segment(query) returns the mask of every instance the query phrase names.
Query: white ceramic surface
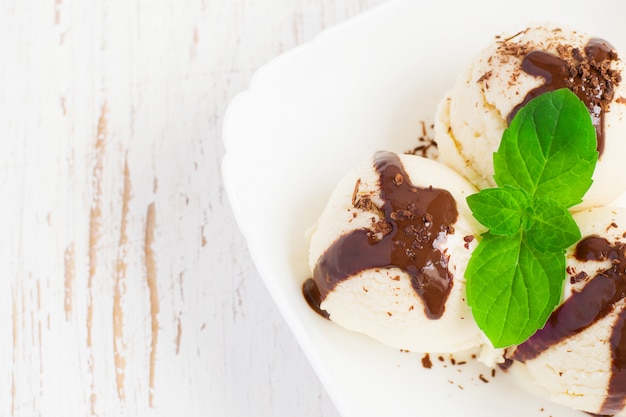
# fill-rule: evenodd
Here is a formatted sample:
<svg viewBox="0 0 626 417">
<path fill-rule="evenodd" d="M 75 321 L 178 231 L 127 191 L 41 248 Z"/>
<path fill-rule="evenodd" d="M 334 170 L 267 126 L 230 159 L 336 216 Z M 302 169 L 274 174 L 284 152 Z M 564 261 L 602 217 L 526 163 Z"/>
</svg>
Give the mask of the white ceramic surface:
<svg viewBox="0 0 626 417">
<path fill-rule="evenodd" d="M 361 335 L 348 332 L 314 314 L 301 297 L 301 284 L 309 276 L 305 232 L 321 211 L 336 181 L 353 165 L 379 148 L 402 152 L 415 146 L 421 131 L 421 122 L 431 123 L 437 102 L 452 85 L 456 75 L 498 32 L 514 33 L 529 23 L 551 22 L 571 26 L 609 40 L 618 50 L 626 51 L 626 27 L 622 22 L 626 6 L 617 1 L 537 1 L 515 2 L 491 1 L 419 2 L 412 0 L 395 0 L 321 34 L 313 41 L 270 62 L 256 73 L 248 90 L 235 98 L 226 114 L 224 126 L 225 155 L 223 169 L 226 187 L 236 216 L 258 270 L 284 316 L 342 415 L 346 417 L 389 416 L 447 416 L 514 417 L 549 416 L 568 417 L 585 415 L 552 404 L 522 390 L 500 372 L 492 379 L 489 370 L 476 363 L 454 366 L 433 358 L 433 369 L 424 369 L 419 355 L 395 351 Z"/>
</svg>

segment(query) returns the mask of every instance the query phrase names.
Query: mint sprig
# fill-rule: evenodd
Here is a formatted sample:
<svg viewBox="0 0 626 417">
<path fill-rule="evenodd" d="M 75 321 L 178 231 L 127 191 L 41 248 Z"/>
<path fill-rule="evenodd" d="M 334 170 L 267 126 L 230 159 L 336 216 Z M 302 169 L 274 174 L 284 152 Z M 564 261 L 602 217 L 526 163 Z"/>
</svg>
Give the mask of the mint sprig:
<svg viewBox="0 0 626 417">
<path fill-rule="evenodd" d="M 504 133 L 498 150 L 494 155 L 495 180 L 498 188 L 485 189 L 466 198 L 475 218 L 489 230 L 481 239 L 469 262 L 466 272 L 468 302 L 477 323 L 495 347 L 505 347 L 523 342 L 544 325 L 551 313 L 560 301 L 565 272 L 565 250 L 581 238 L 580 232 L 568 209 L 581 202 L 584 195 L 591 185 L 597 158 L 595 130 L 586 106 L 568 88 L 542 94 L 526 104 L 516 115 Z"/>
</svg>

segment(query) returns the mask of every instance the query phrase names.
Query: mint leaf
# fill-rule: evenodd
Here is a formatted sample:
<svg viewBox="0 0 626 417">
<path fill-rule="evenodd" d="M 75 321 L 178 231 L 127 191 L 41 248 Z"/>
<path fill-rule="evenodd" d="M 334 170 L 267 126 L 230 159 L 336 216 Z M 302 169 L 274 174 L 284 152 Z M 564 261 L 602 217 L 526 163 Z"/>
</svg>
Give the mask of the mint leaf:
<svg viewBox="0 0 626 417">
<path fill-rule="evenodd" d="M 521 232 L 513 237 L 497 236 L 490 234 L 485 235 L 473 254 L 467 267 L 466 274 L 469 278 L 467 288 L 467 299 L 473 313 L 474 319 L 495 347 L 499 348 L 517 344 L 531 336 L 537 329 L 542 327 L 560 299 L 565 272 L 565 259 L 562 253 L 543 252 L 534 248 L 526 242 Z"/>
<path fill-rule="evenodd" d="M 570 207 L 581 202 L 583 196 L 590 186 L 597 158 L 595 130 L 586 106 L 569 89 L 563 89 L 543 94 L 531 101 L 518 113 L 504 133 L 498 150 L 494 155 L 495 182 L 501 187 L 508 185 L 525 190 L 532 197 L 550 197 L 559 205 Z"/>
<path fill-rule="evenodd" d="M 522 190 L 506 186 L 503 188 L 495 188 L 483 189 L 477 194 L 471 195 L 467 198 L 467 202 L 475 218 L 482 224 L 489 229 L 492 234 L 509 236 L 517 233 L 520 229 L 524 212 L 530 204 L 530 200 L 526 193 Z"/>
<path fill-rule="evenodd" d="M 581 201 L 591 184 L 597 158 L 595 131 L 586 107 L 571 91 L 565 89 L 543 94 L 532 100 L 520 110 L 504 133 L 499 149 L 494 155 L 494 177 L 499 188 L 483 190 L 467 199 L 475 218 L 489 229 L 470 258 L 466 272 L 468 302 L 478 325 L 496 347 L 504 347 L 522 342 L 543 326 L 560 299 L 565 272 L 565 249 L 580 239 L 580 232 L 568 209 Z"/>
<path fill-rule="evenodd" d="M 558 252 L 576 243 L 581 237 L 581 233 L 570 212 L 566 209 L 555 204 L 552 200 L 546 199 L 538 199 L 535 203 L 531 215 L 533 222 L 533 227 L 528 230 L 527 234 L 528 242 L 534 247 L 540 250 L 545 251 Z"/>
</svg>

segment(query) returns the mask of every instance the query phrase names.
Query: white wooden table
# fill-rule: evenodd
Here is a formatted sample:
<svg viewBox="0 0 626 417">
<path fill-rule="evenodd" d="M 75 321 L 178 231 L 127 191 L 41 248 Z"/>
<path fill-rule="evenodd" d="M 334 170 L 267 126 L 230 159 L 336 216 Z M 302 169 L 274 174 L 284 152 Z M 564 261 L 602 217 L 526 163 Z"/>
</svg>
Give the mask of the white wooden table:
<svg viewBox="0 0 626 417">
<path fill-rule="evenodd" d="M 321 30 L 382 2 L 378 0 L 58 0 L 36 1 L 0 0 L 0 269 L 0 416 L 339 416 L 269 297 L 250 259 L 232 215 L 221 180 L 221 124 L 227 104 L 236 93 L 246 88 L 253 72 L 270 58 L 314 37 Z"/>
</svg>

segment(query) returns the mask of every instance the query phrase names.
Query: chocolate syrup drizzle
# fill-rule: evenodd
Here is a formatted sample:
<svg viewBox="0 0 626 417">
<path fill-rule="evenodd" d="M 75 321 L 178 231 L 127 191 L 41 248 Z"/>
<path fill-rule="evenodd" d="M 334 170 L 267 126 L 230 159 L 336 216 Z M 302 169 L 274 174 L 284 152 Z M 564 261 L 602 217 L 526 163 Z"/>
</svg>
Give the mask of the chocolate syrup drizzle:
<svg viewBox="0 0 626 417">
<path fill-rule="evenodd" d="M 545 326 L 525 342 L 517 347 L 511 356 L 512 359 L 523 362 L 536 358 L 544 351 L 581 332 L 615 310 L 615 304 L 626 297 L 626 243 L 611 244 L 606 239 L 596 236 L 589 236 L 579 242 L 575 251 L 575 258 L 581 261 L 611 261 L 612 266 L 591 279 L 580 292 L 575 292 L 558 308 L 554 311 Z M 601 414 L 613 414 L 621 411 L 626 404 L 626 310 L 622 308 L 619 312 L 610 337 L 612 360 L 612 371 L 607 391 L 607 397 L 600 411 Z"/>
<path fill-rule="evenodd" d="M 358 229 L 340 237 L 322 254 L 314 270 L 313 278 L 306 281 L 303 286 L 304 297 L 313 309 L 328 319 L 328 314 L 320 308 L 321 302 L 339 283 L 362 271 L 377 268 L 400 268 L 410 275 L 413 288 L 424 302 L 426 315 L 431 319 L 438 319 L 443 315 L 446 302 L 453 284 L 452 275 L 448 269 L 448 256 L 436 247 L 449 234 L 454 232 L 453 226 L 458 216 L 455 200 L 447 190 L 417 187 L 411 183 L 398 155 L 390 152 L 377 152 L 374 157 L 374 165 L 380 179 L 381 197 L 384 202 L 380 209 L 388 226 L 382 237 L 371 229 Z"/>
<path fill-rule="evenodd" d="M 602 155 L 605 142 L 604 121 L 606 112 L 614 94 L 614 83 L 620 81 L 621 77 L 609 68 L 610 61 L 617 60 L 617 56 L 612 46 L 602 39 L 593 38 L 584 47 L 584 57 L 576 47 L 572 51 L 572 61 L 567 61 L 549 53 L 537 50 L 528 53 L 523 59 L 521 69 L 530 75 L 543 78 L 545 83 L 528 92 L 525 98 L 511 112 L 507 118 L 508 125 L 517 112 L 532 99 L 544 93 L 562 88 L 569 88 L 584 102 L 590 113 L 596 132 L 598 153 Z"/>
</svg>

